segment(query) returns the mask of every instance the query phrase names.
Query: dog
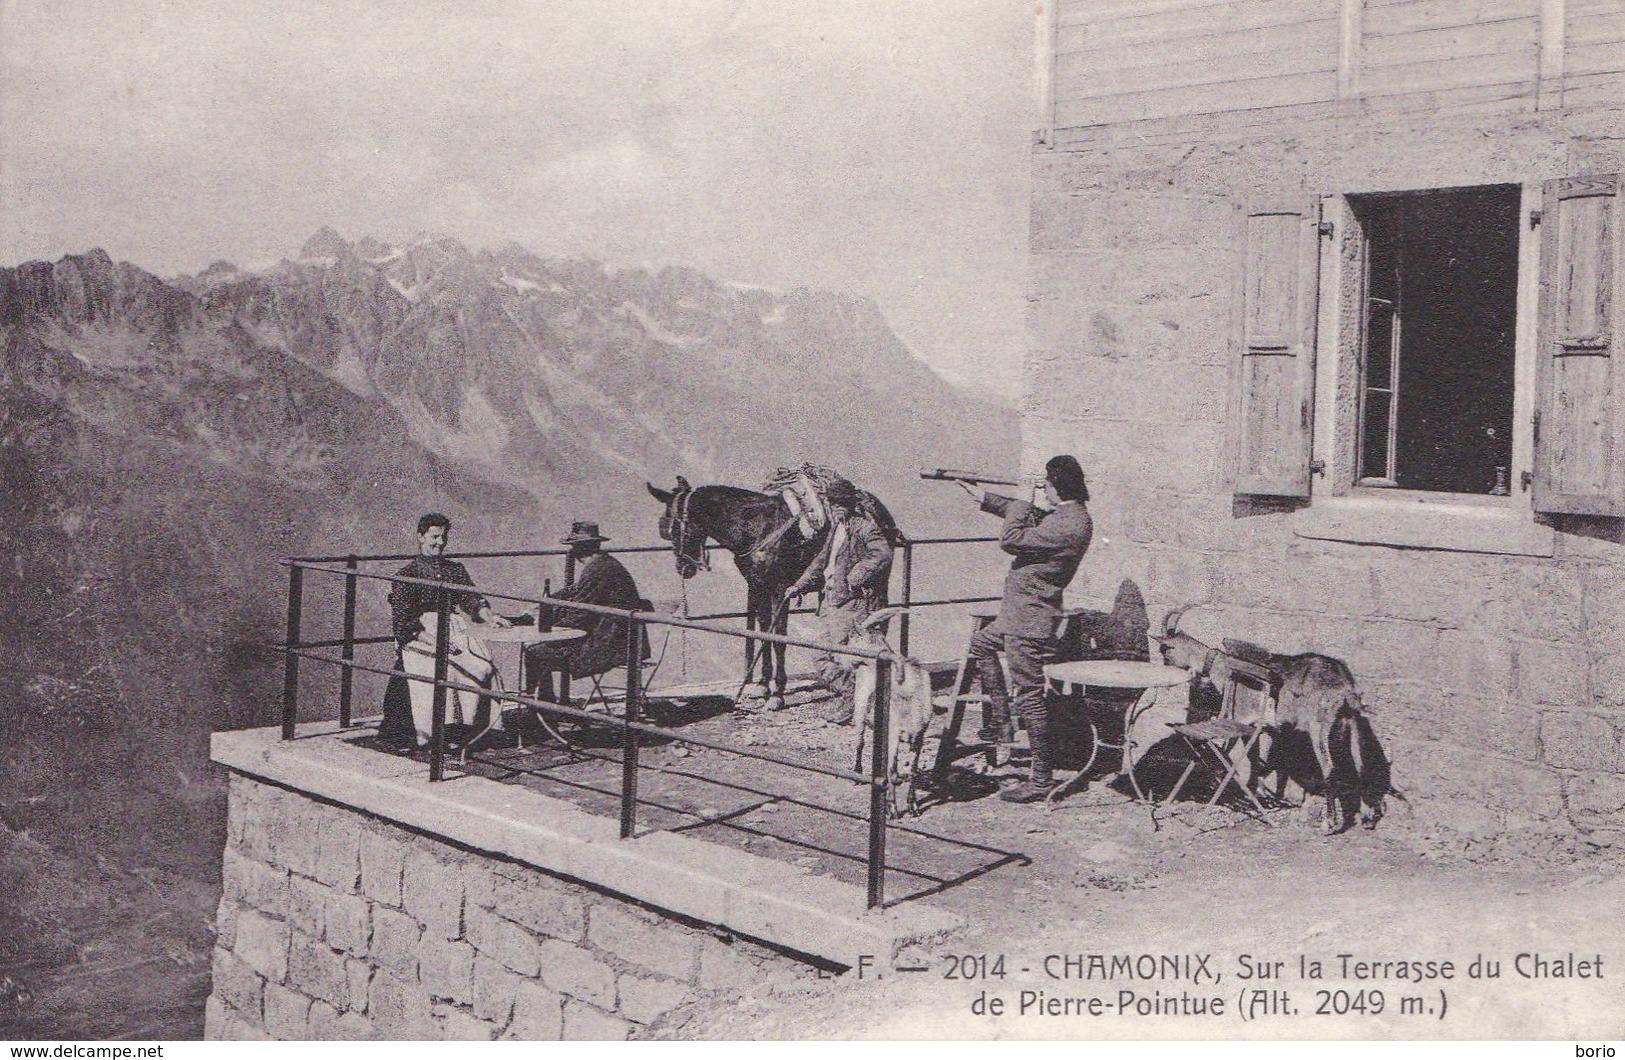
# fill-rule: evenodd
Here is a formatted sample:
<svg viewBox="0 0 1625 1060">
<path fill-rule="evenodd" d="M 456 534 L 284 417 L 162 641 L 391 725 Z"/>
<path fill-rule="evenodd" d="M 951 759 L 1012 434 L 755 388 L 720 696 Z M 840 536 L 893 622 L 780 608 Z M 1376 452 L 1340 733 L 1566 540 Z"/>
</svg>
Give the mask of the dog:
<svg viewBox="0 0 1625 1060">
<path fill-rule="evenodd" d="M 861 627 L 884 653 L 891 665 L 892 674 L 889 717 L 888 789 L 891 793 L 891 813 L 893 817 L 918 814 L 916 794 L 919 762 L 926 732 L 934 715 L 930 673 L 921 663 L 895 654 L 880 631 L 889 620 L 902 612 L 902 608 L 887 608 L 873 613 Z M 877 667 L 875 661 L 864 658 L 854 671 L 854 701 L 857 720 L 857 740 L 854 770 L 863 773 L 865 744 L 871 724 L 877 687 Z M 908 757 L 906 774 L 898 771 L 905 749 Z"/>
<path fill-rule="evenodd" d="M 1271 685 L 1257 705 L 1255 717 L 1233 702 L 1238 721 L 1258 721 L 1269 735 L 1268 750 L 1257 753 L 1253 783 L 1272 772 L 1277 777 L 1276 796 L 1283 796 L 1288 779 L 1304 790 L 1306 808 L 1312 795 L 1326 798 L 1323 825 L 1328 833 L 1346 831 L 1362 805 L 1367 808 L 1362 821 L 1369 830 L 1384 815 L 1386 795 L 1400 795 L 1391 785 L 1391 768 L 1365 713 L 1352 673 L 1342 661 L 1316 652 L 1282 656 L 1243 641 L 1225 640 L 1222 649 L 1212 647 L 1177 629 L 1184 608 L 1166 615 L 1161 636 L 1154 636 L 1166 664 L 1191 670 L 1223 691 L 1230 687 L 1237 661 L 1265 668 L 1271 675 Z"/>
</svg>

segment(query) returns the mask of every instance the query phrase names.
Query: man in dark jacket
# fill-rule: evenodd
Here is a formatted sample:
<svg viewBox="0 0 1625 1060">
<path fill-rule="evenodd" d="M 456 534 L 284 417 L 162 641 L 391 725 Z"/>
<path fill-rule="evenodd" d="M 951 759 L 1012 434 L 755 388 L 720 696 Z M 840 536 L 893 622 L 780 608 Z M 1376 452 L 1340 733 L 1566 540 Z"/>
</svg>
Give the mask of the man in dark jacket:
<svg viewBox="0 0 1625 1060">
<path fill-rule="evenodd" d="M 393 583 L 389 596 L 392 613 L 392 630 L 398 647 L 397 664 L 386 688 L 379 738 L 390 744 L 421 747 L 428 742 L 434 686 L 421 681 L 409 681 L 407 672 L 421 669 L 421 658 L 405 659 L 409 644 L 421 647 L 433 633 L 424 626 L 425 615 L 431 625 L 435 622 L 438 588 L 410 583 Z M 444 558 L 451 526 L 448 516 L 433 511 L 420 518 L 417 529 L 419 555 L 396 572 L 397 576 L 471 586 L 475 584 L 463 564 Z M 475 620 L 505 629 L 509 624 L 505 618 L 494 614 L 485 598 L 472 591 L 446 590 L 448 604 Z"/>
<path fill-rule="evenodd" d="M 982 510 L 1005 517 L 1000 546 L 1014 558 L 1006 580 L 999 617 L 973 638 L 970 651 L 988 701 L 981 738 L 1008 742 L 1013 739 L 1009 697 L 996 655 L 1005 651 L 1015 689 L 1015 702 L 1028 732 L 1033 760 L 1028 780 L 999 794 L 1005 801 L 1030 802 L 1044 798 L 1054 786 L 1042 668 L 1052 655 L 1061 612 L 1063 591 L 1073 578 L 1092 538 L 1092 523 L 1086 508 L 1088 493 L 1083 471 L 1074 456 L 1060 455 L 1047 461 L 1044 491 L 1053 509 L 1046 513 L 1033 504 L 977 490 L 965 483 L 960 484 L 981 503 Z"/>
<path fill-rule="evenodd" d="M 539 620 L 543 628 L 562 627 L 586 630 L 586 636 L 578 640 L 525 648 L 526 693 L 548 701 L 554 697 L 552 674 L 558 670 L 576 678 L 600 674 L 625 664 L 629 622 L 625 618 L 572 608 L 544 605 Z M 560 543 L 568 544 L 578 567 L 574 582 L 552 593 L 551 598 L 629 610 L 648 609 L 630 573 L 614 556 L 601 551 L 601 544 L 609 539 L 600 534 L 597 522 L 576 522 Z"/>
<path fill-rule="evenodd" d="M 786 599 L 820 588 L 824 591 L 819 613 L 825 625 L 820 639 L 831 645 L 861 644 L 873 646 L 862 625 L 874 612 L 886 606 L 893 555 L 891 543 L 875 519 L 863 511 L 858 491 L 851 483 L 838 478 L 827 487 L 824 499 L 830 513 L 830 525 L 822 550 L 798 581 L 786 591 Z M 848 725 L 854 717 L 853 674 L 858 658 L 825 654 L 814 661 L 818 682 L 837 694 L 824 713 L 825 720 Z"/>
</svg>

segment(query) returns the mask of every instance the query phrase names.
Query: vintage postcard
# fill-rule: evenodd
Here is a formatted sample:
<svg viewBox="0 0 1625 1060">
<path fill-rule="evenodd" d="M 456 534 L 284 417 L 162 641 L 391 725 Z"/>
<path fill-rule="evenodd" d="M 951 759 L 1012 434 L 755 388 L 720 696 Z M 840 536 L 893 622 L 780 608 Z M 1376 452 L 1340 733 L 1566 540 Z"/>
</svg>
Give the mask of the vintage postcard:
<svg viewBox="0 0 1625 1060">
<path fill-rule="evenodd" d="M 1613 0 L 953 0 L 928 4 L 706 0 L 677 3 L 0 1 L 0 830 L 0 1035 L 19 1056 L 73 1042 L 955 1039 L 1445 1042 L 1536 1039 L 1575 1057 L 1612 1057 L 1625 1031 L 1625 192 L 1625 16 Z"/>
</svg>

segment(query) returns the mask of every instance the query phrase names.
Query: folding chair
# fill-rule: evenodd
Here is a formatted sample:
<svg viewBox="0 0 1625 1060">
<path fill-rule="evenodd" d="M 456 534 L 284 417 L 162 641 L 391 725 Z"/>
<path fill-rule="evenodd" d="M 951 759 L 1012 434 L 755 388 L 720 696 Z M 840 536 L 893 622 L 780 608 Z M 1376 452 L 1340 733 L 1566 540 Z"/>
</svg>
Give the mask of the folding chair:
<svg viewBox="0 0 1625 1060">
<path fill-rule="evenodd" d="M 1261 664 L 1226 655 L 1228 675 L 1218 716 L 1197 722 L 1171 726 L 1174 733 L 1181 737 L 1191 753 L 1191 759 L 1165 800 L 1165 804 L 1174 803 L 1199 765 L 1219 779 L 1205 805 L 1213 806 L 1232 784 L 1238 788 L 1267 823 L 1264 808 L 1250 785 L 1238 775 L 1243 763 L 1250 766 L 1257 743 L 1264 732 L 1263 719 L 1273 714 L 1267 709 L 1279 685 L 1273 670 Z M 1257 721 L 1237 721 L 1237 703 L 1245 691 L 1248 696 L 1262 699 Z"/>
<path fill-rule="evenodd" d="M 619 665 L 610 667 L 595 674 L 573 675 L 582 677 L 589 681 L 592 691 L 582 700 L 581 709 L 588 710 L 595 704 L 602 706 L 606 712 L 610 712 L 611 695 L 618 693 L 623 705 L 627 689 L 625 684 L 619 687 L 604 685 L 604 678 L 618 670 L 624 672 L 626 668 L 624 662 Z M 637 627 L 640 639 L 640 688 L 647 688 L 647 677 L 658 667 L 660 660 L 652 658 L 652 652 L 647 625 L 639 623 Z M 639 599 L 636 606 L 638 611 L 653 611 L 653 603 L 646 599 Z"/>
</svg>

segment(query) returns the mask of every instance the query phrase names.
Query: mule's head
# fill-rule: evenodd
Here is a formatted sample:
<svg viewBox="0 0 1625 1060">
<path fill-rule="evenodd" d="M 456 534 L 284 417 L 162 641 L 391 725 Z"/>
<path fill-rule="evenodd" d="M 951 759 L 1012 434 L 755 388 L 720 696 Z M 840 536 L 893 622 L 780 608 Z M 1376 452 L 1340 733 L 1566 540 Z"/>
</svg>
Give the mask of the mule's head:
<svg viewBox="0 0 1625 1060">
<path fill-rule="evenodd" d="M 675 490 L 665 491 L 646 483 L 649 494 L 666 507 L 658 523 L 660 537 L 672 543 L 677 572 L 684 579 L 692 578 L 699 570 L 707 568 L 705 551 L 706 531 L 695 523 L 692 507 L 694 489 L 684 477 L 677 476 Z"/>
</svg>

